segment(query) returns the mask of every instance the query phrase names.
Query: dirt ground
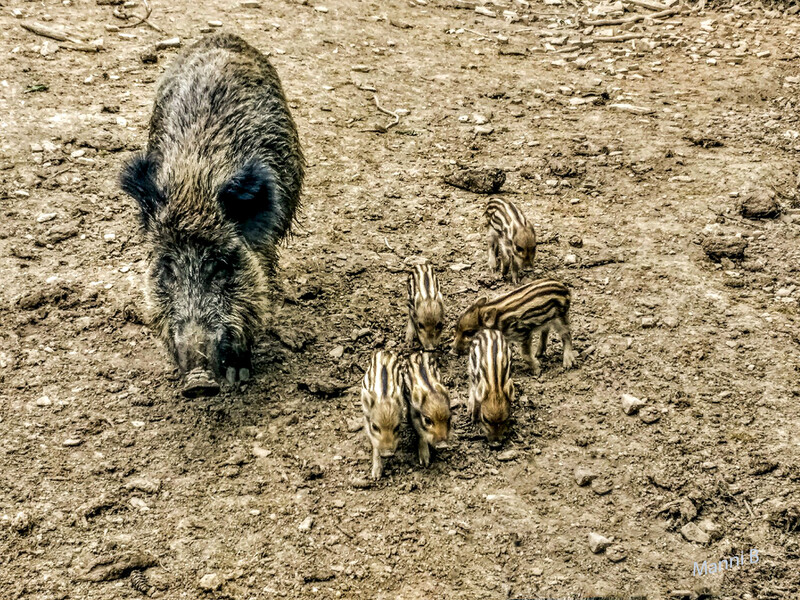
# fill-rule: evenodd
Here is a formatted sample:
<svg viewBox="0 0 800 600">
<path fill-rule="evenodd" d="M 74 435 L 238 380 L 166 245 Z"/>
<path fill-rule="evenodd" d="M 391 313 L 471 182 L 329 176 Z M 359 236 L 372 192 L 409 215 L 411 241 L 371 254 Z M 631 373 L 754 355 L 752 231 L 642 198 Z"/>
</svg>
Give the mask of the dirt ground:
<svg viewBox="0 0 800 600">
<path fill-rule="evenodd" d="M 364 2 L 264 0 L 259 9 L 232 2 L 153 1 L 152 21 L 164 34 L 143 25 L 115 32 L 114 7 L 87 0 L 31 2 L 0 0 L 0 273 L 0 595 L 1 599 L 137 598 L 134 581 L 154 598 L 253 598 L 490 599 L 597 595 L 782 599 L 800 597 L 800 445 L 798 184 L 798 16 L 754 7 L 679 15 L 611 33 L 643 32 L 651 39 L 578 46 L 550 37 L 598 35 L 575 25 L 573 4 L 495 2 L 496 18 L 478 14 L 457 0 Z M 142 286 L 146 260 L 133 203 L 116 188 L 120 162 L 144 145 L 155 81 L 177 50 L 159 51 L 156 65 L 139 59 L 159 40 L 178 35 L 185 45 L 199 38 L 211 19 L 269 53 L 284 82 L 309 161 L 304 207 L 296 234 L 282 253 L 282 292 L 256 354 L 257 377 L 246 389 L 212 399 L 184 400 L 165 351 L 142 321 Z M 416 465 L 410 435 L 380 482 L 368 486 L 369 446 L 358 426 L 360 380 L 370 352 L 382 347 L 405 352 L 405 270 L 417 261 L 429 260 L 441 275 L 449 325 L 478 296 L 511 288 L 487 271 L 482 211 L 488 197 L 448 186 L 442 178 L 456 164 L 502 168 L 508 176 L 500 194 L 524 208 L 541 238 L 534 277 L 553 277 L 571 285 L 573 329 L 580 367 L 565 373 L 553 342 L 540 379 L 533 378 L 516 351 L 513 369 L 518 388 L 513 437 L 501 452 L 491 451 L 465 418 L 466 359 L 441 352 L 440 363 L 457 405 L 454 440 L 427 470 Z M 28 20 L 70 29 L 86 41 L 104 37 L 101 53 L 71 51 L 21 28 Z M 738 205 L 749 189 L 762 194 L 775 188 L 784 213 L 774 220 L 739 217 Z M 699 242 L 722 233 L 747 244 L 743 260 L 710 261 Z M 759 562 L 695 577 L 692 566 L 753 550 Z M 376 89 L 382 107 L 399 113 L 399 124 L 380 133 L 391 121 L 353 81 Z M 622 412 L 623 393 L 647 400 L 641 416 Z M 592 554 L 589 533 L 614 538 L 608 551 Z M 590 486 L 576 485 L 577 467 L 598 476 Z M 615 103 L 650 109 L 633 113 Z M 129 575 L 138 564 L 146 581 Z"/>
</svg>

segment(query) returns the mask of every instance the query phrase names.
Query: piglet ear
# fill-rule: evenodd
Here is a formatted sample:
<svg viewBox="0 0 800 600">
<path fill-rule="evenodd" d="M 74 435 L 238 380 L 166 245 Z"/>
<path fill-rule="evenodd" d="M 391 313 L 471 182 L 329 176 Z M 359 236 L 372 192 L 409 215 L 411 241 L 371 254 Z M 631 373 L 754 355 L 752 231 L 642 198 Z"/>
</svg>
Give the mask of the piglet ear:
<svg viewBox="0 0 800 600">
<path fill-rule="evenodd" d="M 149 227 L 159 209 L 165 202 L 165 197 L 157 185 L 156 178 L 159 165 L 159 156 L 155 153 L 138 154 L 125 163 L 120 174 L 119 183 L 122 190 L 136 200 L 139 206 L 141 223 L 145 230 Z"/>
<path fill-rule="evenodd" d="M 276 221 L 281 217 L 279 204 L 276 200 L 276 190 L 272 172 L 260 160 L 254 159 L 247 163 L 227 182 L 221 188 L 218 195 L 218 201 L 226 217 L 235 223 L 240 232 L 247 242 L 252 244 L 262 239 L 277 225 Z"/>
</svg>

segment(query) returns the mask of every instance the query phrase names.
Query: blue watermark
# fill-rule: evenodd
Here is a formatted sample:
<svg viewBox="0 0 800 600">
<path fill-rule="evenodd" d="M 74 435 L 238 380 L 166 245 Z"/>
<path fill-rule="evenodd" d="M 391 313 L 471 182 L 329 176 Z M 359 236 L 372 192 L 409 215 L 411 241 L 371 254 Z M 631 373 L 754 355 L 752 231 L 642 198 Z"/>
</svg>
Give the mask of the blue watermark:
<svg viewBox="0 0 800 600">
<path fill-rule="evenodd" d="M 711 562 L 703 561 L 700 565 L 694 561 L 693 572 L 693 576 L 697 577 L 703 575 L 714 574 L 737 567 L 741 567 L 747 564 L 756 564 L 759 562 L 758 549 L 750 549 L 747 555 L 742 551 L 738 556 L 725 557 L 717 562 Z"/>
</svg>

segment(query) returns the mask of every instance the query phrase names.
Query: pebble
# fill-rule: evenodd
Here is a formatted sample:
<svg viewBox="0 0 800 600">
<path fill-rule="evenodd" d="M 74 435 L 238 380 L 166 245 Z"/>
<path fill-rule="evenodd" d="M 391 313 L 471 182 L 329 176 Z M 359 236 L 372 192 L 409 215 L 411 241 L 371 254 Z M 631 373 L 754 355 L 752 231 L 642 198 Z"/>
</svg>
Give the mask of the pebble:
<svg viewBox="0 0 800 600">
<path fill-rule="evenodd" d="M 540 567 L 534 567 L 531 571 L 532 575 L 537 577 L 542 575 L 544 570 Z"/>
<path fill-rule="evenodd" d="M 476 125 L 474 128 L 474 133 L 478 135 L 489 135 L 494 132 L 494 128 L 489 125 Z"/>
<path fill-rule="evenodd" d="M 329 352 L 329 355 L 333 358 L 338 359 L 342 357 L 344 353 L 345 349 L 343 345 L 338 345 Z"/>
<path fill-rule="evenodd" d="M 302 532 L 307 532 L 311 530 L 313 526 L 314 522 L 313 517 L 309 516 L 300 523 L 297 529 Z"/>
<path fill-rule="evenodd" d="M 483 168 L 460 168 L 448 174 L 444 177 L 444 182 L 450 185 L 476 193 L 480 193 L 489 194 L 498 192 L 506 180 L 506 174 L 503 170 L 498 168 L 485 167 Z"/>
<path fill-rule="evenodd" d="M 572 265 L 577 263 L 577 256 L 574 254 L 570 253 L 565 255 L 563 261 L 565 265 Z"/>
<path fill-rule="evenodd" d="M 489 17 L 494 18 L 497 16 L 497 13 L 483 6 L 476 6 L 474 11 L 478 14 Z"/>
<path fill-rule="evenodd" d="M 153 64 L 158 62 L 158 54 L 154 51 L 148 50 L 140 53 L 140 59 L 142 63 L 147 64 Z"/>
<path fill-rule="evenodd" d="M 744 257 L 744 253 L 748 245 L 748 241 L 744 238 L 730 235 L 728 236 L 709 236 L 703 239 L 701 243 L 703 249 L 711 260 L 718 262 L 723 258 L 736 259 L 740 259 Z"/>
<path fill-rule="evenodd" d="M 364 428 L 364 423 L 363 419 L 359 418 L 353 418 L 347 420 L 347 431 L 353 433 L 359 431 Z"/>
<path fill-rule="evenodd" d="M 606 556 L 610 561 L 615 563 L 623 561 L 628 556 L 624 548 L 618 545 L 610 546 L 606 551 Z"/>
<path fill-rule="evenodd" d="M 68 438 L 63 441 L 62 444 L 65 447 L 74 447 L 80 445 L 82 442 L 82 440 L 74 438 Z"/>
<path fill-rule="evenodd" d="M 606 495 L 612 491 L 613 485 L 610 480 L 606 479 L 597 479 L 592 482 L 591 488 L 594 493 L 600 496 Z"/>
<path fill-rule="evenodd" d="M 518 455 L 518 451 L 514 449 L 509 449 L 497 455 L 497 460 L 504 462 L 512 461 L 516 459 Z"/>
<path fill-rule="evenodd" d="M 622 394 L 622 406 L 623 412 L 627 415 L 632 415 L 639 411 L 639 409 L 646 405 L 644 401 L 632 395 L 628 394 Z"/>
<path fill-rule="evenodd" d="M 705 532 L 696 524 L 693 522 L 689 522 L 682 527 L 680 531 L 684 538 L 688 541 L 698 543 L 703 545 L 708 544 L 710 540 L 710 536 Z"/>
<path fill-rule="evenodd" d="M 43 152 L 43 148 L 41 144 L 36 143 L 32 143 L 30 144 L 31 152 L 35 153 L 39 152 Z"/>
<path fill-rule="evenodd" d="M 323 13 L 327 13 L 328 12 L 328 8 L 324 6 L 315 6 L 314 9 L 317 12 Z"/>
<path fill-rule="evenodd" d="M 589 545 L 590 549 L 594 554 L 598 554 L 604 551 L 607 547 L 611 545 L 612 541 L 613 540 L 593 532 L 589 534 Z"/>
<path fill-rule="evenodd" d="M 125 488 L 129 490 L 137 490 L 149 494 L 154 494 L 158 492 L 162 482 L 158 479 L 153 479 L 153 480 L 141 477 L 131 479 L 125 484 Z"/>
<path fill-rule="evenodd" d="M 12 521 L 11 525 L 14 530 L 20 533 L 24 532 L 30 528 L 31 524 L 31 520 L 28 514 L 22 511 L 16 514 Z"/>
<path fill-rule="evenodd" d="M 146 503 L 141 498 L 135 497 L 131 497 L 128 502 L 135 508 L 143 512 L 146 512 L 150 510 Z"/>
<path fill-rule="evenodd" d="M 37 218 L 37 223 L 43 223 L 48 222 L 53 220 L 57 217 L 57 213 L 41 213 Z"/>
<path fill-rule="evenodd" d="M 587 485 L 591 483 L 598 475 L 588 468 L 582 467 L 577 467 L 574 472 L 574 478 L 578 486 L 582 487 Z"/>
<path fill-rule="evenodd" d="M 372 487 L 374 481 L 361 477 L 355 477 L 350 480 L 350 484 L 353 488 L 360 489 L 366 489 Z"/>
<path fill-rule="evenodd" d="M 202 589 L 208 591 L 215 591 L 221 588 L 222 583 L 218 575 L 213 573 L 209 573 L 204 575 L 203 575 L 199 581 L 198 586 Z"/>
<path fill-rule="evenodd" d="M 109 242 L 114 241 L 116 237 L 114 233 L 105 233 L 103 237 L 104 241 Z"/>
<path fill-rule="evenodd" d="M 651 328 L 655 327 L 656 323 L 656 319 L 654 317 L 650 316 L 646 316 L 642 318 L 641 323 L 642 328 Z"/>
<path fill-rule="evenodd" d="M 47 40 L 41 45 L 40 53 L 42 56 L 46 56 L 54 54 L 61 48 L 54 42 Z"/>
<path fill-rule="evenodd" d="M 35 405 L 41 407 L 45 407 L 49 406 L 53 403 L 52 402 L 50 398 L 46 396 L 42 396 L 36 400 Z"/>
<path fill-rule="evenodd" d="M 181 41 L 179 37 L 171 38 L 157 42 L 155 48 L 159 50 L 170 48 L 176 48 L 181 46 Z"/>
<path fill-rule="evenodd" d="M 260 8 L 262 3 L 258 0 L 244 0 L 240 3 L 243 8 Z"/>
<path fill-rule="evenodd" d="M 770 190 L 758 190 L 760 191 L 750 192 L 744 195 L 739 206 L 741 215 L 746 218 L 751 219 L 769 219 L 781 216 L 781 207 L 775 197 L 775 193 Z"/>
<path fill-rule="evenodd" d="M 215 28 L 219 28 L 223 26 L 223 22 L 216 20 L 212 20 L 208 21 L 208 26 Z"/>
<path fill-rule="evenodd" d="M 478 113 L 474 113 L 472 117 L 475 124 L 478 125 L 483 125 L 487 123 L 488 123 L 488 118 L 484 115 Z"/>
<path fill-rule="evenodd" d="M 661 416 L 660 412 L 654 407 L 649 406 L 642 408 L 639 412 L 639 416 L 642 421 L 646 424 L 652 424 L 657 422 L 660 420 Z"/>
</svg>

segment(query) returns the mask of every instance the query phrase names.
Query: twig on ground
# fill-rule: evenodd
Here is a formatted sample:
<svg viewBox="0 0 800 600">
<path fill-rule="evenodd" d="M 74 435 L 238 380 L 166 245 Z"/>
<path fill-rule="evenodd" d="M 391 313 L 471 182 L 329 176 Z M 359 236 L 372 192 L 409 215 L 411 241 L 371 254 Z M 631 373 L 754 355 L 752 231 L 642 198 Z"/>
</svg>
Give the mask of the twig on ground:
<svg viewBox="0 0 800 600">
<path fill-rule="evenodd" d="M 623 4 L 629 4 L 646 8 L 651 10 L 660 11 L 666 10 L 669 7 L 659 2 L 655 2 L 651 0 L 623 0 Z"/>
<path fill-rule="evenodd" d="M 639 14 L 628 17 L 613 19 L 606 19 L 594 21 L 582 21 L 582 25 L 589 26 L 595 26 L 618 25 L 633 23 L 646 19 L 657 19 L 669 17 L 680 12 L 681 8 L 680 6 L 675 6 L 659 12 L 648 14 Z"/>
<path fill-rule="evenodd" d="M 375 105 L 378 110 L 383 113 L 393 117 L 395 120 L 382 129 L 371 129 L 366 131 L 377 131 L 384 132 L 392 127 L 396 126 L 400 120 L 400 116 L 395 112 L 393 112 L 381 106 L 375 88 L 371 86 L 359 84 L 354 78 L 350 78 L 353 85 L 360 90 L 365 91 L 372 92 Z"/>
<path fill-rule="evenodd" d="M 398 124 L 400 120 L 400 116 L 396 113 L 389 110 L 381 106 L 379 102 L 377 94 L 374 94 L 373 97 L 376 107 L 379 111 L 391 116 L 396 120 L 385 127 L 388 129 Z"/>
<path fill-rule="evenodd" d="M 19 24 L 25 29 L 37 35 L 62 42 L 68 42 L 70 45 L 63 46 L 68 49 L 91 52 L 95 52 L 99 49 L 95 46 L 91 45 L 80 39 L 61 31 L 41 24 L 36 22 L 24 22 Z"/>
<path fill-rule="evenodd" d="M 143 4 L 145 8 L 145 15 L 138 22 L 124 25 L 119 25 L 120 29 L 129 28 L 134 28 L 140 25 L 144 24 L 150 27 L 156 31 L 163 34 L 165 33 L 162 29 L 153 24 L 149 21 L 152 11 L 152 7 L 148 0 L 143 0 Z"/>
<path fill-rule="evenodd" d="M 631 40 L 644 38 L 646 36 L 644 34 L 634 33 L 627 33 L 614 36 L 603 36 L 592 38 L 591 37 L 591 41 L 596 43 L 609 42 L 622 42 Z"/>
</svg>

